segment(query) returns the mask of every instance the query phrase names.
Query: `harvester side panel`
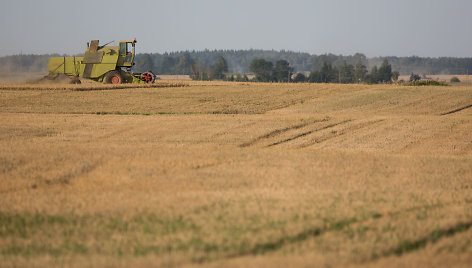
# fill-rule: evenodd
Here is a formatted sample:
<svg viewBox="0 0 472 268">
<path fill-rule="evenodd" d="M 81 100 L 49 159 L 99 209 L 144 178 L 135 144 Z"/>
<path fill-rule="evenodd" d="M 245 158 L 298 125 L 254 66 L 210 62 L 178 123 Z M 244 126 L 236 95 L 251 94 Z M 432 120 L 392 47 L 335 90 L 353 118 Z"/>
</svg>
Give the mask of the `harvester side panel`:
<svg viewBox="0 0 472 268">
<path fill-rule="evenodd" d="M 90 49 L 85 52 L 83 64 L 81 67 L 84 79 L 85 78 L 100 79 L 108 72 L 116 69 L 116 65 L 118 57 L 118 47 L 109 46 L 111 47 L 106 47 L 97 51 L 90 50 Z"/>
<path fill-rule="evenodd" d="M 106 63 L 102 63 L 98 64 L 90 64 L 91 68 L 89 77 L 85 77 L 85 73 L 87 64 L 83 64 L 80 66 L 81 70 L 81 73 L 84 74 L 83 78 L 99 79 L 100 81 L 102 80 L 98 78 L 103 78 L 103 74 L 104 75 L 108 72 L 116 69 L 116 65 L 117 64 L 113 63 L 104 64 Z"/>
<path fill-rule="evenodd" d="M 81 72 L 81 63 L 83 59 L 83 57 L 53 57 L 49 59 L 48 68 L 48 72 L 51 74 L 65 74 L 71 76 L 80 76 Z"/>
<path fill-rule="evenodd" d="M 101 63 L 103 58 L 103 54 L 105 54 L 101 51 L 96 51 L 98 52 L 86 52 L 84 56 L 83 63 L 88 64 L 94 64 Z"/>
</svg>

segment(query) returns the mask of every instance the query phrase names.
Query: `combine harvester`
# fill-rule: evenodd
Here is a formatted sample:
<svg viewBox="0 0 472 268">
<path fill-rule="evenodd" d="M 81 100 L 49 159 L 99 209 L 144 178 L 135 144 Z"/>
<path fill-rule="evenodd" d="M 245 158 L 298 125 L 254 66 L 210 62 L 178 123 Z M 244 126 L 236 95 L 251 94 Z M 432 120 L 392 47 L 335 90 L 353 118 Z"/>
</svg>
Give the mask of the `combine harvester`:
<svg viewBox="0 0 472 268">
<path fill-rule="evenodd" d="M 156 76 L 150 71 L 142 73 L 133 73 L 132 68 L 134 64 L 136 39 L 119 42 L 119 46 L 106 46 L 112 42 L 99 47 L 99 40 L 93 40 L 87 44 L 87 49 L 83 57 L 52 57 L 49 59 L 48 70 L 49 74 L 43 79 L 53 80 L 57 80 L 63 77 L 68 77 L 71 83 L 80 83 L 79 77 L 109 84 L 134 83 L 154 83 Z"/>
</svg>

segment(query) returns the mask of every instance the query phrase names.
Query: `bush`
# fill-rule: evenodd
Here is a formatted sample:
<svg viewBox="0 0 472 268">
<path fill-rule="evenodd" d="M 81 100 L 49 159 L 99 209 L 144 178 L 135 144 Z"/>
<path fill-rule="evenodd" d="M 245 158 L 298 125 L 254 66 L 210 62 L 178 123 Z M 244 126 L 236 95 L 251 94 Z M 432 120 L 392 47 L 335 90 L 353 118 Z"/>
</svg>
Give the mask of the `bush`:
<svg viewBox="0 0 472 268">
<path fill-rule="evenodd" d="M 422 79 L 421 78 L 418 74 L 411 73 L 409 81 L 412 82 L 418 81 Z"/>
<path fill-rule="evenodd" d="M 409 86 L 446 86 L 448 85 L 444 82 L 435 80 L 421 80 L 417 81 L 412 81 L 407 83 L 403 83 L 402 85 Z"/>
<path fill-rule="evenodd" d="M 307 79 L 305 75 L 301 73 L 297 73 L 294 78 L 293 81 L 297 83 L 300 82 L 305 82 Z"/>
<path fill-rule="evenodd" d="M 450 80 L 451 83 L 457 83 L 461 82 L 459 78 L 457 77 L 452 77 Z"/>
</svg>

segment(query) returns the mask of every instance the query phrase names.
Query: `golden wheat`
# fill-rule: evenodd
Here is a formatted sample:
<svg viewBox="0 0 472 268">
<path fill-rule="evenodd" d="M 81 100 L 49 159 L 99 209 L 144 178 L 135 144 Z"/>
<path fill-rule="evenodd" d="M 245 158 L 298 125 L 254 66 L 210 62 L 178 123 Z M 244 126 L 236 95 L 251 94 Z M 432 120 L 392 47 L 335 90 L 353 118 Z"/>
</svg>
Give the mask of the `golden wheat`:
<svg viewBox="0 0 472 268">
<path fill-rule="evenodd" d="M 464 86 L 438 87 L 402 87 L 391 85 L 270 84 L 211 82 L 185 82 L 185 87 L 144 87 L 110 90 L 106 87 L 92 85 L 96 90 L 76 93 L 73 86 L 65 86 L 60 91 L 26 86 L 6 87 L 0 91 L 0 253 L 3 266 L 229 266 L 326 266 L 467 266 L 472 260 L 472 137 L 472 91 Z"/>
</svg>

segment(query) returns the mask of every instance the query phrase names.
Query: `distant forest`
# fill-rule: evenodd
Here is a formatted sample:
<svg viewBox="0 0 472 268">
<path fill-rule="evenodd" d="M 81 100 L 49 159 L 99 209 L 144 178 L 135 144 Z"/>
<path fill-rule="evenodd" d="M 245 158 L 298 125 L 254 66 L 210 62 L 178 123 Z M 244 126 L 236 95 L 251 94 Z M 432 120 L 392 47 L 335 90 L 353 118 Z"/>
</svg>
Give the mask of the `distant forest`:
<svg viewBox="0 0 472 268">
<path fill-rule="evenodd" d="M 359 53 L 348 56 L 330 54 L 316 55 L 300 52 L 250 49 L 252 50 L 218 50 L 188 51 L 165 53 L 137 54 L 135 71 L 139 72 L 150 70 L 157 74 L 191 74 L 191 66 L 197 64 L 202 68 L 213 68 L 220 57 L 224 57 L 227 63 L 229 73 L 238 74 L 245 74 L 250 73 L 249 66 L 252 60 L 261 58 L 274 63 L 280 60 L 286 60 L 295 73 L 299 72 L 307 74 L 313 71 L 320 71 L 325 63 L 330 64 L 335 67 L 341 67 L 346 64 L 354 66 L 360 62 L 370 69 L 374 66 L 381 65 L 386 58 L 391 65 L 393 70 L 398 72 L 402 75 L 417 74 L 451 74 L 462 75 L 472 72 L 472 58 L 454 58 L 450 57 L 430 58 L 413 56 L 409 57 L 382 57 L 368 58 L 364 55 Z M 13 55 L 0 57 L 0 73 L 5 74 L 19 72 L 46 72 L 49 57 L 58 55 Z"/>
</svg>

